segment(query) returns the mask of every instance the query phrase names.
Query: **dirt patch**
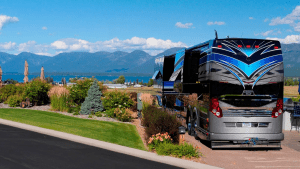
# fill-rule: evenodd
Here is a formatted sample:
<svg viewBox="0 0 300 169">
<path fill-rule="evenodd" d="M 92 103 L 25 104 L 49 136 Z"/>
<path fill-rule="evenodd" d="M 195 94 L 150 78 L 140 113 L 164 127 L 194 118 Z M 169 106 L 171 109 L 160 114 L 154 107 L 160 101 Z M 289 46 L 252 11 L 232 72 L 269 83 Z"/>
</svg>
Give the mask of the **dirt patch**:
<svg viewBox="0 0 300 169">
<path fill-rule="evenodd" d="M 298 86 L 284 86 L 284 96 L 295 97 L 299 96 L 298 90 Z"/>
<path fill-rule="evenodd" d="M 145 129 L 143 126 L 142 127 L 139 119 L 133 119 L 132 122 L 132 124 L 136 126 L 138 132 L 143 142 L 146 149 L 149 150 L 147 146 L 147 142 L 145 138 L 146 136 Z"/>
</svg>

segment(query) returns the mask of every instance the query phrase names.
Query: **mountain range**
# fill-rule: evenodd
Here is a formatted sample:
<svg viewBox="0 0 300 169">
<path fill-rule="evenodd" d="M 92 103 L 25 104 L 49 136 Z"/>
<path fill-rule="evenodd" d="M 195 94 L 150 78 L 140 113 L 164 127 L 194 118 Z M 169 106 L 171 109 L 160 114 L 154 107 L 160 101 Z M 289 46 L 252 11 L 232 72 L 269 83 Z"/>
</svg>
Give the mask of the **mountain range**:
<svg viewBox="0 0 300 169">
<path fill-rule="evenodd" d="M 100 51 L 95 53 L 81 52 L 61 53 L 52 57 L 25 52 L 16 55 L 0 52 L 0 65 L 3 72 L 13 72 L 24 73 L 24 63 L 26 59 L 29 65 L 29 72 L 40 72 L 43 65 L 45 72 L 52 73 L 67 72 L 90 73 L 133 73 L 154 74 L 154 63 L 156 57 L 172 54 L 183 48 L 171 48 L 157 55 L 152 56 L 141 50 L 136 50 L 130 53 L 121 51 L 111 52 Z M 285 68 L 284 73 L 286 77 L 296 77 L 300 76 L 300 44 L 282 44 L 283 59 Z"/>
<path fill-rule="evenodd" d="M 99 73 L 103 72 L 112 73 L 122 72 L 131 73 L 146 73 L 153 74 L 154 68 L 154 62 L 155 58 L 159 56 L 171 54 L 182 48 L 171 48 L 155 56 L 152 56 L 145 52 L 140 50 L 136 50 L 130 53 L 118 51 L 112 53 L 103 51 L 94 53 L 82 52 L 61 53 L 57 55 L 52 57 L 34 54 L 26 52 L 21 53 L 16 55 L 0 52 L 0 65 L 3 72 L 11 72 L 24 73 L 24 68 L 25 60 L 27 60 L 29 67 L 29 72 L 40 72 L 43 65 L 45 72 L 68 72 L 91 73 Z"/>
</svg>

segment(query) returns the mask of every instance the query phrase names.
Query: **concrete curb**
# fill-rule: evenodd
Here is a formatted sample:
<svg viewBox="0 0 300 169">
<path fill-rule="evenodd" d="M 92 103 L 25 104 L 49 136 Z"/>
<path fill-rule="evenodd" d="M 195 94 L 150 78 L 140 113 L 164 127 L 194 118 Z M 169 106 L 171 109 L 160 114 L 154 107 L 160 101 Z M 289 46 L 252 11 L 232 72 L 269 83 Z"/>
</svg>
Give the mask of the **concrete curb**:
<svg viewBox="0 0 300 169">
<path fill-rule="evenodd" d="M 217 169 L 220 167 L 216 167 L 208 165 L 190 161 L 172 157 L 166 156 L 160 156 L 154 153 L 149 152 L 136 149 L 123 146 L 106 142 L 88 138 L 71 134 L 53 130 L 43 128 L 30 125 L 12 121 L 6 120 L 0 118 L 0 124 L 2 124 L 31 131 L 51 136 L 56 137 L 67 140 L 92 146 L 112 151 L 129 155 L 141 158 L 148 160 L 154 161 L 167 164 L 184 168 L 195 169 L 203 168 L 208 169 Z"/>
</svg>

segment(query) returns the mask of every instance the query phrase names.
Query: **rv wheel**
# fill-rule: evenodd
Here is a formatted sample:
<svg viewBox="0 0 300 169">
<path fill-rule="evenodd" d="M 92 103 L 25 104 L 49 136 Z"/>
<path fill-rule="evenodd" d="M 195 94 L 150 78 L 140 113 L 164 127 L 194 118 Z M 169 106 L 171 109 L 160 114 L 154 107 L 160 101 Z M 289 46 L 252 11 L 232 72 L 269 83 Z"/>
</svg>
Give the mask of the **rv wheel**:
<svg viewBox="0 0 300 169">
<path fill-rule="evenodd" d="M 192 136 L 196 135 L 195 134 L 195 133 L 194 129 L 195 131 L 194 126 L 194 121 L 191 117 L 190 115 L 188 118 L 188 127 L 187 125 L 188 129 L 188 134 Z"/>
</svg>

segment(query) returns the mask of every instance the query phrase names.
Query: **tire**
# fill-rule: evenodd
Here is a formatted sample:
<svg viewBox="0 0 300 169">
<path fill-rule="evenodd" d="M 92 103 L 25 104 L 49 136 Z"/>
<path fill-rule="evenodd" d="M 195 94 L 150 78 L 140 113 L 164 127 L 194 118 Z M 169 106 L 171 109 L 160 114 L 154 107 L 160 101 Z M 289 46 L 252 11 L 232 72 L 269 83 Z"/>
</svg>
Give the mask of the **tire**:
<svg viewBox="0 0 300 169">
<path fill-rule="evenodd" d="M 194 136 L 193 133 L 194 135 L 194 130 L 192 128 L 191 119 L 191 115 L 188 115 L 187 122 L 188 134 L 192 136 Z"/>
<path fill-rule="evenodd" d="M 195 126 L 199 126 L 201 125 L 197 123 L 199 123 L 198 111 L 196 107 L 194 108 L 192 114 L 193 112 L 193 116 L 192 117 L 194 118 L 191 119 L 192 123 L 191 122 L 192 128 L 191 126 L 193 134 L 192 136 L 194 136 L 197 141 L 199 138 L 197 135 L 195 129 L 196 131 Z"/>
</svg>

